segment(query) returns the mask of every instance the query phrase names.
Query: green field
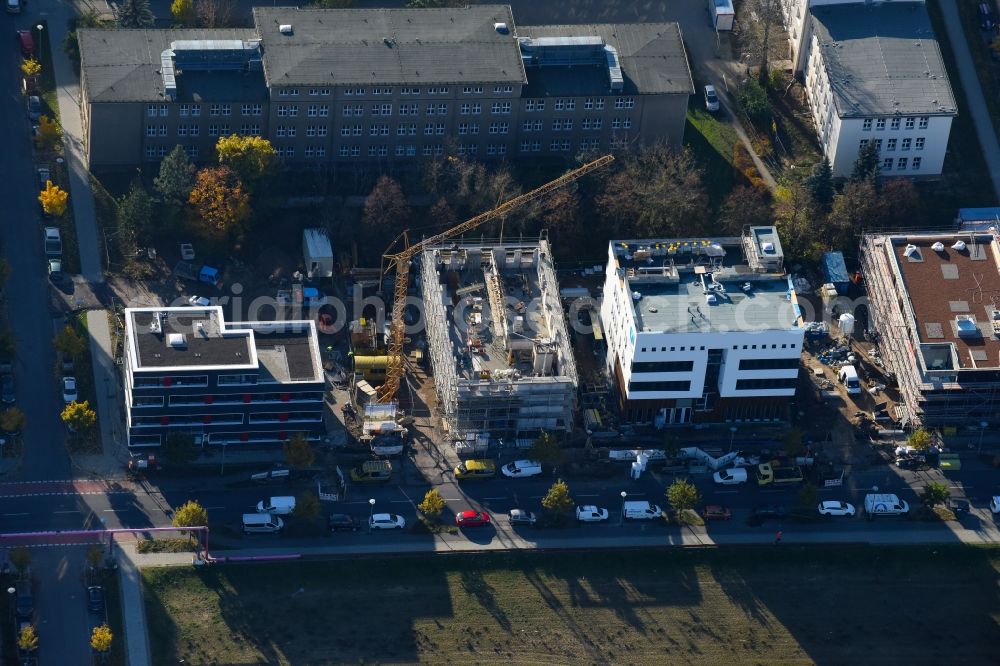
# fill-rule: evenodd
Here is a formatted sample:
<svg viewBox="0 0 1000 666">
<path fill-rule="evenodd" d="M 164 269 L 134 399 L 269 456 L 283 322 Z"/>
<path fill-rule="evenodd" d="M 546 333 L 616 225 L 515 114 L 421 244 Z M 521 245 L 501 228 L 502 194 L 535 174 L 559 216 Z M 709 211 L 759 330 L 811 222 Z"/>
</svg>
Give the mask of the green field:
<svg viewBox="0 0 1000 666">
<path fill-rule="evenodd" d="M 668 550 L 535 554 L 491 554 L 219 566 L 206 569 L 170 568 L 143 570 L 151 646 L 155 664 L 282 664 L 387 663 L 648 664 L 677 663 L 720 664 L 837 664 L 980 663 L 992 661 L 998 638 L 998 550 L 955 547 L 878 549 L 869 547 L 809 548 L 776 546 L 719 550 Z"/>
</svg>

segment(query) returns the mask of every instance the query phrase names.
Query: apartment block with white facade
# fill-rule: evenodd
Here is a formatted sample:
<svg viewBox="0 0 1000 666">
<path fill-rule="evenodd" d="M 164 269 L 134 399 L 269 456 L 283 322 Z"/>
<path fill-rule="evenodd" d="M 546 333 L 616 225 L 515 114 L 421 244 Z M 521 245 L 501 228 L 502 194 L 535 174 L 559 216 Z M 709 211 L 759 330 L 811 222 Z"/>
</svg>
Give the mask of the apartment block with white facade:
<svg viewBox="0 0 1000 666">
<path fill-rule="evenodd" d="M 936 176 L 941 174 L 951 126 L 958 109 L 924 2 L 893 2 L 881 4 L 830 4 L 810 8 L 811 38 L 804 60 L 805 87 L 819 139 L 836 177 L 848 177 L 862 147 L 872 141 L 878 146 L 882 176 Z"/>
<path fill-rule="evenodd" d="M 709 239 L 651 239 L 610 242 L 600 320 L 608 343 L 606 366 L 616 390 L 624 416 L 628 421 L 673 424 L 712 422 L 778 421 L 786 419 L 788 402 L 795 394 L 804 329 L 794 287 L 784 269 L 782 248 L 775 227 L 750 227 L 743 236 Z"/>
</svg>

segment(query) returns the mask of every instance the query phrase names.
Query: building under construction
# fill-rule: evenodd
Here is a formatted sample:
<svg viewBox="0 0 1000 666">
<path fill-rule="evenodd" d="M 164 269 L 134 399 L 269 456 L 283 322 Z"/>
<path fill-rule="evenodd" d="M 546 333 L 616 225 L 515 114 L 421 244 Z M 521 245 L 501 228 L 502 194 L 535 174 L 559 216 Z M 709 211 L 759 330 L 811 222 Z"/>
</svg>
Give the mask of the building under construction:
<svg viewBox="0 0 1000 666">
<path fill-rule="evenodd" d="M 869 297 L 869 323 L 889 370 L 897 377 L 903 410 L 902 421 L 912 426 L 985 428 L 996 424 L 1000 410 L 1000 243 L 993 231 L 976 232 L 904 233 L 866 233 L 862 240 L 862 270 Z"/>
<path fill-rule="evenodd" d="M 567 430 L 572 427 L 578 376 L 559 298 L 559 290 L 548 242 L 544 238 L 528 241 L 448 242 L 425 249 L 421 256 L 421 277 L 429 353 L 446 427 L 456 437 L 485 432 L 524 443 L 532 441 L 539 431 Z"/>
</svg>

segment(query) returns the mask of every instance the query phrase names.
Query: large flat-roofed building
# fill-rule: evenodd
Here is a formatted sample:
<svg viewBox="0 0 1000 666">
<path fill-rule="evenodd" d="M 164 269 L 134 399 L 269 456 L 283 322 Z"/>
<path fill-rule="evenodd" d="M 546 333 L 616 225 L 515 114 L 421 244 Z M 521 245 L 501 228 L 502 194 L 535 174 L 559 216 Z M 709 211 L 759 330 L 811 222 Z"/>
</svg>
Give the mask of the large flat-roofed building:
<svg viewBox="0 0 1000 666">
<path fill-rule="evenodd" d="M 669 425 L 706 422 L 778 421 L 787 419 L 787 403 L 795 395 L 804 330 L 793 284 L 785 273 L 781 245 L 775 227 L 751 227 L 742 237 L 611 241 L 600 321 L 608 344 L 606 367 L 618 394 L 624 417 L 631 422 L 657 422 Z"/>
<path fill-rule="evenodd" d="M 910 425 L 983 427 L 983 423 L 996 425 L 1000 411 L 1000 245 L 994 231 L 902 234 L 865 234 L 862 243 L 862 271 L 869 299 L 870 326 L 876 333 L 883 359 L 898 381 L 904 420 Z"/>
<path fill-rule="evenodd" d="M 329 10 L 287 7 L 255 7 L 252 30 L 80 30 L 83 121 L 90 168 L 126 167 L 160 159 L 178 144 L 196 161 L 209 161 L 217 138 L 232 133 L 267 137 L 287 163 L 298 166 L 414 159 L 442 155 L 449 144 L 460 154 L 478 158 L 499 158 L 542 154 L 572 156 L 663 139 L 676 147 L 682 142 L 687 100 L 694 90 L 680 29 L 676 23 L 516 27 L 509 5 L 476 5 L 463 8 Z"/>
<path fill-rule="evenodd" d="M 540 431 L 564 431 L 572 428 L 576 398 L 578 375 L 563 314 L 550 247 L 545 239 L 530 241 L 487 241 L 476 243 L 451 243 L 426 249 L 421 256 L 422 299 L 433 374 L 445 422 L 453 435 L 464 437 L 472 433 L 488 433 L 525 442 L 533 441 Z"/>
<path fill-rule="evenodd" d="M 819 139 L 836 177 L 848 177 L 862 147 L 873 142 L 879 150 L 881 175 L 918 177 L 941 175 L 952 122 L 958 111 L 939 47 L 924 2 L 890 2 L 818 5 L 810 9 L 811 40 L 804 58 L 805 87 Z"/>
<path fill-rule="evenodd" d="M 171 432 L 191 433 L 201 445 L 277 444 L 300 432 L 313 439 L 323 433 L 323 402 L 324 380 L 316 329 L 313 321 L 226 322 L 220 306 L 204 307 L 131 308 L 125 310 L 124 390 L 129 447 L 156 447 L 162 445 Z"/>
</svg>

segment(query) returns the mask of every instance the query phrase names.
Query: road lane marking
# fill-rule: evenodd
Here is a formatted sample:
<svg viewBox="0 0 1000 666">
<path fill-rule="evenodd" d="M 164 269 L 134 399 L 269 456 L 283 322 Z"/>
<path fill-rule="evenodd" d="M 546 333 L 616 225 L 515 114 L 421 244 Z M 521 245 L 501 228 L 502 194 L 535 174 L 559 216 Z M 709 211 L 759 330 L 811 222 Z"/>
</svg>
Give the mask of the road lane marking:
<svg viewBox="0 0 1000 666">
<path fill-rule="evenodd" d="M 60 511 L 55 511 L 52 513 L 57 514 L 65 514 L 76 513 L 80 513 L 80 511 L 78 510 L 58 510 Z"/>
<path fill-rule="evenodd" d="M 486 497 L 482 498 L 484 501 L 489 500 L 500 500 L 507 499 L 507 497 L 505 496 L 501 496 L 499 497 Z"/>
<path fill-rule="evenodd" d="M 578 494 L 577 497 L 598 497 L 601 495 L 599 494 Z"/>
<path fill-rule="evenodd" d="M 26 516 L 31 514 L 28 513 L 5 513 L 4 515 L 5 517 L 22 516 Z"/>
<path fill-rule="evenodd" d="M 223 510 L 227 508 L 228 507 L 222 506 L 210 506 L 208 507 L 203 507 L 207 510 Z"/>
<path fill-rule="evenodd" d="M 711 494 L 717 495 L 718 494 L 735 494 L 739 492 L 735 490 L 722 490 L 720 491 L 715 491 Z"/>
</svg>

